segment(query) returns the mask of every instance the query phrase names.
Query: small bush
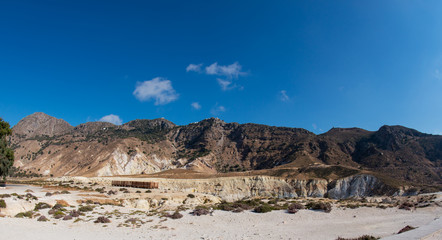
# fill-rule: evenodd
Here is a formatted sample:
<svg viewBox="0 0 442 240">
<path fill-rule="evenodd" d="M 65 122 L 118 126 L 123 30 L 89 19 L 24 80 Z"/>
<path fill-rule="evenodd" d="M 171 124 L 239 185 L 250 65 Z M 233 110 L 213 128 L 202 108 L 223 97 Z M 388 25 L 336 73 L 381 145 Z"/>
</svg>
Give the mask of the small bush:
<svg viewBox="0 0 442 240">
<path fill-rule="evenodd" d="M 363 236 L 355 238 L 343 238 L 339 237 L 335 240 L 375 240 L 380 239 L 373 236 L 367 235 L 363 235 Z"/>
<path fill-rule="evenodd" d="M 116 195 L 116 192 L 112 190 L 109 190 L 107 194 L 110 195 Z"/>
<path fill-rule="evenodd" d="M 100 217 L 98 217 L 97 220 L 94 221 L 94 223 L 108 223 L 112 222 L 107 218 L 102 216 Z"/>
<path fill-rule="evenodd" d="M 74 218 L 70 215 L 67 215 L 63 217 L 63 220 L 71 220 Z"/>
<path fill-rule="evenodd" d="M 410 210 L 414 207 L 414 204 L 409 202 L 405 202 L 403 203 L 398 207 L 399 209 Z"/>
<path fill-rule="evenodd" d="M 55 219 L 59 219 L 65 216 L 65 213 L 63 211 L 59 210 L 55 211 L 54 211 L 53 215 Z"/>
<path fill-rule="evenodd" d="M 48 197 L 54 195 L 52 193 L 48 192 L 44 195 Z"/>
<path fill-rule="evenodd" d="M 141 191 L 139 190 L 137 190 L 136 193 L 141 193 Z"/>
<path fill-rule="evenodd" d="M 43 202 L 40 202 L 36 204 L 34 210 L 37 211 L 41 209 L 51 208 L 52 207 L 48 204 Z"/>
<path fill-rule="evenodd" d="M 69 214 L 70 216 L 75 217 L 79 217 L 80 215 L 80 211 L 74 210 L 72 210 Z"/>
<path fill-rule="evenodd" d="M 25 196 L 27 200 L 38 200 L 38 198 L 30 193 L 27 193 Z"/>
<path fill-rule="evenodd" d="M 327 213 L 331 212 L 332 208 L 332 207 L 330 203 L 318 202 L 311 202 L 306 205 L 306 208 L 313 210 L 321 210 Z"/>
<path fill-rule="evenodd" d="M 398 233 L 398 234 L 409 231 L 414 229 L 416 228 L 408 225 L 407 226 L 401 229 Z"/>
<path fill-rule="evenodd" d="M 172 214 L 167 213 L 165 216 L 172 219 L 179 219 L 183 217 L 183 215 L 177 211 Z"/>
<path fill-rule="evenodd" d="M 34 213 L 32 212 L 34 211 L 28 211 L 26 212 L 21 212 L 15 215 L 16 218 L 24 218 L 24 217 L 28 218 L 32 218 Z"/>
<path fill-rule="evenodd" d="M 94 207 L 89 205 L 85 206 L 78 207 L 80 208 L 78 210 L 81 212 L 86 212 L 93 211 Z"/>
<path fill-rule="evenodd" d="M 151 193 L 153 191 L 149 190 L 146 190 L 145 193 Z"/>
<path fill-rule="evenodd" d="M 264 205 L 261 205 L 257 207 L 254 208 L 254 212 L 259 213 L 264 213 L 271 212 L 273 209 L 273 207 L 267 204 L 262 204 Z"/>
<path fill-rule="evenodd" d="M 206 215 L 210 213 L 210 211 L 208 209 L 204 208 L 197 208 L 199 209 L 194 209 L 194 211 L 190 213 L 193 215 L 196 216 Z"/>
<path fill-rule="evenodd" d="M 6 208 L 7 207 L 6 203 L 4 199 L 0 199 L 0 208 Z"/>
<path fill-rule="evenodd" d="M 67 202 L 64 200 L 56 200 L 56 204 L 58 204 L 62 206 L 63 207 L 68 207 L 69 206 L 68 202 Z"/>
<path fill-rule="evenodd" d="M 9 194 L 0 194 L 0 198 L 8 198 L 12 196 Z"/>
<path fill-rule="evenodd" d="M 187 197 L 190 198 L 195 198 L 195 195 L 193 194 L 188 194 Z"/>
<path fill-rule="evenodd" d="M 46 217 L 42 215 L 43 216 L 41 216 L 36 220 L 38 221 L 42 221 L 40 222 L 44 221 L 42 222 L 47 221 L 48 221 L 50 220 Z"/>
<path fill-rule="evenodd" d="M 54 210 L 59 210 L 64 209 L 62 204 L 56 203 L 58 204 L 56 204 L 51 208 Z"/>
<path fill-rule="evenodd" d="M 66 190 L 64 190 L 60 193 L 63 194 L 70 194 L 70 192 Z"/>
<path fill-rule="evenodd" d="M 291 203 L 293 204 L 289 205 L 287 209 L 288 213 L 294 214 L 298 212 L 301 209 L 305 209 L 304 205 L 303 205 L 299 203 Z"/>
</svg>

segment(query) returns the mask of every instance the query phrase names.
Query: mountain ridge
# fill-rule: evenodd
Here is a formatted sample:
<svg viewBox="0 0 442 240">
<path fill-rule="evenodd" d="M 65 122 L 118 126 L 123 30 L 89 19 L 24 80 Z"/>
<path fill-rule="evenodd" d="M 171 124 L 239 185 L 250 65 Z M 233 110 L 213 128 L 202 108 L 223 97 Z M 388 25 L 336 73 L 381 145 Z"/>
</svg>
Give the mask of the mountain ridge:
<svg viewBox="0 0 442 240">
<path fill-rule="evenodd" d="M 89 122 L 73 127 L 62 120 L 38 113 L 24 118 L 13 129 L 12 141 L 16 155 L 16 167 L 39 174 L 56 176 L 71 175 L 99 176 L 152 173 L 170 169 L 183 168 L 209 173 L 235 172 L 252 171 L 286 167 L 297 169 L 318 165 L 325 166 L 341 166 L 347 168 L 370 171 L 400 180 L 418 184 L 441 185 L 442 147 L 442 136 L 422 133 L 416 130 L 400 126 L 383 126 L 376 131 L 370 131 L 359 128 L 333 128 L 326 132 L 318 135 L 301 128 L 279 127 L 250 123 L 227 123 L 217 118 L 204 119 L 200 122 L 179 126 L 163 118 L 150 120 L 144 119 L 134 120 L 118 126 L 110 123 L 100 122 Z M 28 130 L 29 136 L 23 129 Z"/>
</svg>

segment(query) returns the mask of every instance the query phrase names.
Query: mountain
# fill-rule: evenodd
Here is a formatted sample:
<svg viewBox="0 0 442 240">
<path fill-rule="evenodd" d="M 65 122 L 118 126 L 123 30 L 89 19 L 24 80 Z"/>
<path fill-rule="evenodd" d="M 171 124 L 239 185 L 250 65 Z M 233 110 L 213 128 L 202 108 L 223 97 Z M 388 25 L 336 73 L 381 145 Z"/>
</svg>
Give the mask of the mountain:
<svg viewBox="0 0 442 240">
<path fill-rule="evenodd" d="M 119 126 L 102 122 L 92 122 L 73 127 L 63 120 L 54 118 L 42 113 L 35 113 L 21 120 L 13 129 L 11 140 L 16 156 L 15 166 L 21 170 L 38 174 L 60 176 L 66 175 L 101 176 L 140 174 L 154 173 L 170 169 L 183 168 L 210 174 L 221 173 L 241 173 L 245 171 L 266 171 L 283 176 L 306 176 L 330 179 L 343 177 L 356 173 L 370 173 L 383 178 L 410 184 L 442 187 L 442 136 L 426 134 L 401 126 L 383 126 L 377 131 L 369 131 L 357 128 L 334 128 L 323 134 L 318 135 L 300 128 L 275 127 L 257 124 L 226 123 L 220 119 L 212 118 L 183 126 L 178 126 L 165 119 L 143 120 L 135 120 Z"/>
<path fill-rule="evenodd" d="M 63 120 L 52 117 L 44 113 L 38 112 L 26 117 L 19 121 L 14 127 L 14 134 L 18 136 L 19 134 L 23 138 L 28 139 L 37 136 L 47 136 L 51 137 L 65 133 L 70 132 L 73 128 L 70 124 Z"/>
</svg>

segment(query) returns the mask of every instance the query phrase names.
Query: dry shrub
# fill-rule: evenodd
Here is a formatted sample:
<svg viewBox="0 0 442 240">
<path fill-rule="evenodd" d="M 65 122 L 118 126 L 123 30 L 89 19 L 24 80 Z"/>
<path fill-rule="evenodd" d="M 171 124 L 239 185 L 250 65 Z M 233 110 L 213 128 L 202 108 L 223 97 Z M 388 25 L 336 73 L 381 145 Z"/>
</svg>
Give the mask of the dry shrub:
<svg viewBox="0 0 442 240">
<path fill-rule="evenodd" d="M 56 200 L 56 203 L 62 206 L 63 207 L 67 207 L 70 205 L 64 200 Z"/>
<path fill-rule="evenodd" d="M 210 211 L 208 209 L 204 208 L 197 208 L 199 209 L 194 209 L 194 211 L 190 213 L 193 215 L 196 216 L 206 215 L 210 213 Z"/>
<path fill-rule="evenodd" d="M 37 211 L 41 209 L 51 208 L 52 207 L 48 204 L 43 202 L 40 202 L 36 204 L 34 210 Z"/>
<path fill-rule="evenodd" d="M 267 204 L 264 204 L 260 206 L 254 208 L 254 212 L 259 213 L 264 213 L 271 212 L 273 209 L 273 207 Z"/>
<path fill-rule="evenodd" d="M 70 216 L 75 217 L 79 217 L 80 215 L 80 211 L 74 210 L 72 210 L 69 214 Z"/>
<path fill-rule="evenodd" d="M 80 206 L 78 210 L 81 212 L 86 212 L 93 211 L 94 207 L 95 206 L 86 205 L 88 206 Z"/>
<path fill-rule="evenodd" d="M 7 206 L 5 200 L 1 199 L 0 200 L 0 208 L 6 208 Z"/>
<path fill-rule="evenodd" d="M 34 212 L 32 211 L 29 211 L 25 212 L 21 212 L 15 215 L 16 218 L 32 218 L 34 214 Z"/>
<path fill-rule="evenodd" d="M 335 240 L 375 240 L 380 239 L 373 236 L 367 235 L 363 235 L 363 236 L 355 238 L 345 238 L 339 237 Z"/>
<path fill-rule="evenodd" d="M 318 202 L 309 202 L 306 206 L 306 208 L 313 210 L 321 210 L 327 213 L 331 212 L 332 208 L 331 204 L 330 203 Z"/>
<path fill-rule="evenodd" d="M 304 205 L 303 205 L 299 203 L 291 203 L 293 204 L 289 205 L 287 209 L 288 213 L 292 213 L 292 214 L 296 213 L 301 209 L 305 209 Z"/>
<path fill-rule="evenodd" d="M 50 220 L 46 217 L 42 215 L 43 216 L 41 216 L 36 220 L 39 221 L 48 221 Z"/>
<path fill-rule="evenodd" d="M 108 218 L 101 216 L 97 218 L 98 219 L 93 222 L 95 223 L 109 223 L 111 222 Z"/>
<path fill-rule="evenodd" d="M 414 229 L 416 228 L 408 225 L 407 226 L 401 229 L 398 233 L 398 234 L 409 231 Z"/>
<path fill-rule="evenodd" d="M 165 214 L 165 218 L 166 217 L 173 219 L 179 219 L 183 217 L 183 215 L 177 211 L 172 214 L 168 214 L 170 213 Z"/>
<path fill-rule="evenodd" d="M 409 202 L 404 202 L 397 208 L 407 210 L 411 210 L 414 206 L 414 204 Z"/>
</svg>

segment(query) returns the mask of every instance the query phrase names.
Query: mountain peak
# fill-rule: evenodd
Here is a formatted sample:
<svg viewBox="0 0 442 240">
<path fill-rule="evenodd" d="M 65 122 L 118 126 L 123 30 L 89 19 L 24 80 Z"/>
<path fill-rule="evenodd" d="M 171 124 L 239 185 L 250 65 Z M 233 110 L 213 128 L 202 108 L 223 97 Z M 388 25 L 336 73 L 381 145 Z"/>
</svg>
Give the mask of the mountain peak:
<svg viewBox="0 0 442 240">
<path fill-rule="evenodd" d="M 42 112 L 36 112 L 24 118 L 17 123 L 13 128 L 13 133 L 19 135 L 25 135 L 28 137 L 32 137 L 41 135 L 45 135 L 50 136 L 59 135 L 67 132 L 73 129 L 71 125 L 62 119 L 58 119 Z"/>
</svg>

